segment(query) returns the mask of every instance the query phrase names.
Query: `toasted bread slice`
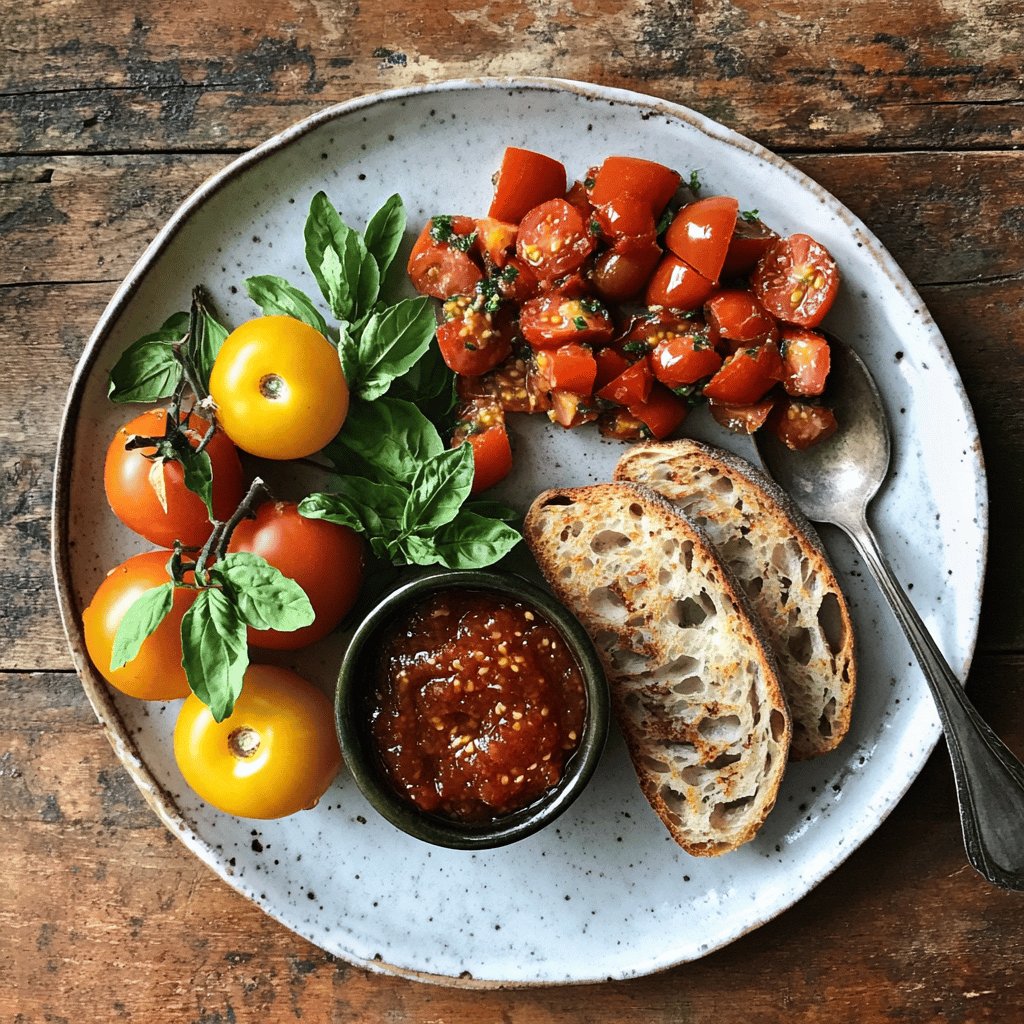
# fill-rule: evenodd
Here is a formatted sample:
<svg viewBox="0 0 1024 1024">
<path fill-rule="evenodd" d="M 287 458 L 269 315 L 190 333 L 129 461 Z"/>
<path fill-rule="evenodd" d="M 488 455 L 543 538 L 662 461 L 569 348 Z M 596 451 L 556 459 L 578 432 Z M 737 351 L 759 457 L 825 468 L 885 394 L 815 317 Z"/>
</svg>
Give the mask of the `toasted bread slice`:
<svg viewBox="0 0 1024 1024">
<path fill-rule="evenodd" d="M 856 683 L 854 635 L 847 604 L 816 532 L 776 484 L 747 462 L 731 454 L 691 440 L 666 443 L 644 443 L 631 448 L 618 462 L 615 479 L 640 483 L 659 492 L 696 520 L 708 535 L 719 554 L 739 580 L 763 624 L 774 649 L 793 722 L 792 759 L 814 758 L 835 748 L 848 731 Z"/>
<path fill-rule="evenodd" d="M 717 855 L 751 840 L 774 804 L 786 762 L 790 736 L 789 714 L 766 641 L 741 592 L 699 528 L 655 492 L 635 485 L 611 483 L 543 492 L 526 515 L 524 536 L 555 593 L 577 616 L 595 642 L 611 686 L 613 704 L 644 793 L 676 841 L 691 855 Z"/>
</svg>

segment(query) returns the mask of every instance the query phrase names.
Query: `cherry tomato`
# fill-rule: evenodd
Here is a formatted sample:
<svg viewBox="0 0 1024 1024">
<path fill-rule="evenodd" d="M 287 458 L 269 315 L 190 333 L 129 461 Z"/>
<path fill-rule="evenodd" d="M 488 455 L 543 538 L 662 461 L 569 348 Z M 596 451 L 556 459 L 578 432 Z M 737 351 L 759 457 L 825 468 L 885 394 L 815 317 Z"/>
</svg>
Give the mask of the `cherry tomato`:
<svg viewBox="0 0 1024 1024">
<path fill-rule="evenodd" d="M 509 146 L 505 151 L 500 168 L 496 176 L 494 197 L 487 216 L 500 220 L 518 223 L 531 209 L 551 199 L 562 196 L 566 189 L 566 171 L 561 163 L 540 153 Z"/>
<path fill-rule="evenodd" d="M 217 407 L 217 419 L 227 436 L 241 449 L 260 457 L 278 460 L 304 458 L 325 446 L 338 433 L 348 412 L 349 392 L 336 347 L 311 326 L 288 316 L 267 316 L 250 320 L 234 330 L 225 340 L 210 374 L 210 393 Z"/>
<path fill-rule="evenodd" d="M 833 412 L 825 407 L 793 400 L 786 398 L 775 407 L 770 418 L 769 427 L 784 445 L 794 450 L 804 450 L 828 438 L 837 430 L 838 424 Z"/>
<path fill-rule="evenodd" d="M 454 245 L 435 239 L 435 219 L 431 219 L 426 224 L 410 254 L 407 271 L 415 288 L 421 294 L 442 299 L 458 294 L 470 294 L 484 274 L 465 249 L 476 243 L 465 243 Z M 462 216 L 450 217 L 450 237 L 469 239 L 476 227 L 474 219 Z"/>
<path fill-rule="evenodd" d="M 654 379 L 648 359 L 645 356 L 630 366 L 598 392 L 598 397 L 607 401 L 612 401 L 630 408 L 648 401 L 654 383 Z"/>
<path fill-rule="evenodd" d="M 613 201 L 627 194 L 646 202 L 655 217 L 659 215 L 675 193 L 680 183 L 680 176 L 676 171 L 654 162 L 633 157 L 609 156 L 604 162 L 594 177 L 594 184 L 591 194 L 591 202 L 596 206 Z"/>
<path fill-rule="evenodd" d="M 536 296 L 540 290 L 541 283 L 532 269 L 515 255 L 510 255 L 501 271 L 494 279 L 498 284 L 498 291 L 502 297 L 516 303 L 521 303 Z"/>
<path fill-rule="evenodd" d="M 594 387 L 598 390 L 616 378 L 630 365 L 628 360 L 621 354 L 613 348 L 602 348 L 597 352 L 595 357 L 597 370 Z"/>
<path fill-rule="evenodd" d="M 550 200 L 530 210 L 524 217 L 520 225 L 517 241 L 517 255 L 533 269 L 539 278 L 552 279 L 574 271 L 582 265 L 594 248 L 594 240 L 578 211 L 563 198 Z"/>
<path fill-rule="evenodd" d="M 594 215 L 594 210 L 589 198 L 589 194 L 584 184 L 576 180 L 565 194 L 565 200 L 577 209 L 585 223 L 589 224 Z"/>
<path fill-rule="evenodd" d="M 599 226 L 603 237 L 609 240 L 630 236 L 655 236 L 655 223 L 649 202 L 627 193 L 623 193 L 596 207 L 594 211 L 594 218 Z"/>
<path fill-rule="evenodd" d="M 552 280 L 541 281 L 539 286 L 541 294 L 555 294 L 564 298 L 582 298 L 590 295 L 591 289 L 588 281 L 580 271 L 575 271 Z"/>
<path fill-rule="evenodd" d="M 650 358 L 654 376 L 662 383 L 671 388 L 692 384 L 716 372 L 722 366 L 722 358 L 708 340 L 706 334 L 699 331 L 689 332 L 669 337 L 657 344 Z"/>
<path fill-rule="evenodd" d="M 646 402 L 632 405 L 628 407 L 631 416 L 642 422 L 653 437 L 660 440 L 674 432 L 687 416 L 688 408 L 686 402 L 662 385 L 655 383 Z"/>
<path fill-rule="evenodd" d="M 726 358 L 721 368 L 704 388 L 704 395 L 710 400 L 724 404 L 745 405 L 757 403 L 782 376 L 782 362 L 777 347 L 772 340 L 754 349 L 742 349 Z"/>
<path fill-rule="evenodd" d="M 188 547 L 202 547 L 213 528 L 203 499 L 185 487 L 183 467 L 179 461 L 148 458 L 157 450 L 152 447 L 126 449 L 125 445 L 133 437 L 163 437 L 167 427 L 168 413 L 163 409 L 146 411 L 128 422 L 117 431 L 107 451 L 104 470 L 104 487 L 112 512 L 128 527 L 152 543 L 164 547 L 172 547 L 176 540 Z M 244 492 L 243 475 L 236 448 L 222 431 L 216 431 L 204 449 L 210 458 L 213 476 L 212 498 L 213 514 L 217 519 L 226 520 L 241 501 Z M 187 427 L 188 441 L 194 449 L 209 428 L 206 421 L 195 415 L 189 417 Z"/>
<path fill-rule="evenodd" d="M 614 407 L 602 412 L 599 417 L 598 425 L 601 436 L 616 440 L 631 442 L 641 440 L 645 435 L 646 427 L 642 422 L 631 415 L 624 407 Z"/>
<path fill-rule="evenodd" d="M 647 286 L 646 301 L 649 306 L 660 306 L 683 310 L 691 310 L 699 308 L 714 290 L 715 284 L 674 255 L 666 254 L 657 267 Z"/>
<path fill-rule="evenodd" d="M 446 320 L 437 330 L 437 340 L 444 361 L 454 372 L 468 376 L 481 376 L 501 363 L 510 354 L 512 334 L 510 315 L 501 310 L 493 314 L 477 308 L 469 296 L 456 296 L 445 302 L 443 309 Z"/>
<path fill-rule="evenodd" d="M 183 705 L 174 728 L 174 754 L 185 782 L 206 802 L 228 814 L 246 818 L 265 819 L 279 818 L 315 806 L 333 780 L 342 762 L 331 703 L 322 692 L 291 670 L 267 665 L 250 665 L 245 674 L 243 688 L 230 717 L 219 723 L 194 694 Z"/>
<path fill-rule="evenodd" d="M 500 221 L 489 217 L 476 220 L 477 241 L 475 246 L 485 260 L 495 267 L 502 268 L 508 263 L 510 254 L 514 251 L 518 228 L 516 224 Z"/>
<path fill-rule="evenodd" d="M 779 236 L 762 221 L 754 217 L 741 215 L 736 222 L 722 271 L 722 277 L 743 276 L 753 269 L 762 256 L 775 244 Z"/>
<path fill-rule="evenodd" d="M 683 207 L 676 215 L 666 233 L 665 242 L 668 249 L 708 280 L 717 282 L 721 274 L 736 222 L 739 204 L 735 198 L 724 196 L 715 196 L 698 200 Z"/>
<path fill-rule="evenodd" d="M 594 286 L 601 297 L 611 301 L 624 301 L 637 295 L 643 290 L 662 255 L 653 233 L 645 236 L 627 236 L 617 239 L 612 246 L 597 259 L 592 275 Z"/>
<path fill-rule="evenodd" d="M 769 397 L 759 402 L 746 405 L 734 405 L 709 402 L 708 406 L 713 417 L 719 424 L 733 432 L 751 434 L 760 428 L 766 421 L 775 403 L 775 398 Z"/>
<path fill-rule="evenodd" d="M 495 485 L 508 475 L 513 465 L 512 452 L 506 428 L 503 424 L 488 428 L 480 433 L 470 435 L 468 439 L 473 451 L 474 475 L 471 494 L 477 494 Z"/>
<path fill-rule="evenodd" d="M 823 393 L 830 368 L 830 351 L 827 339 L 817 331 L 788 328 L 783 331 L 780 349 L 783 361 L 783 388 L 792 396 L 815 396 Z"/>
<path fill-rule="evenodd" d="M 547 394 L 551 385 L 546 381 L 542 384 L 532 359 L 518 354 L 511 354 L 506 360 L 483 377 L 473 378 L 457 377 L 457 389 L 461 402 L 468 403 L 477 398 L 493 399 L 504 412 L 517 412 L 530 413 L 546 411 L 551 407 Z"/>
<path fill-rule="evenodd" d="M 538 367 L 550 382 L 553 388 L 569 391 L 579 395 L 589 395 L 593 389 L 597 371 L 597 363 L 590 349 L 578 343 L 570 343 L 553 350 L 541 351 L 536 356 Z"/>
<path fill-rule="evenodd" d="M 587 403 L 585 397 L 572 392 L 554 389 L 551 393 L 552 406 L 548 414 L 549 418 L 554 422 L 565 428 L 572 428 L 594 420 L 598 415 L 598 410 L 592 405 Z"/>
<path fill-rule="evenodd" d="M 247 637 L 252 645 L 266 649 L 295 650 L 321 639 L 335 629 L 353 607 L 362 584 L 365 553 L 363 539 L 349 527 L 302 517 L 295 503 L 268 501 L 258 507 L 254 518 L 242 520 L 232 534 L 228 548 L 229 552 L 247 552 L 259 555 L 302 588 L 313 606 L 315 618 L 311 625 L 292 631 L 260 630 L 249 628 Z"/>
<path fill-rule="evenodd" d="M 534 348 L 555 348 L 570 342 L 583 342 L 597 344 L 609 340 L 612 336 L 614 328 L 608 313 L 598 304 L 575 298 L 565 298 L 557 294 L 543 296 L 524 303 L 520 310 L 520 326 L 524 339 Z"/>
<path fill-rule="evenodd" d="M 752 293 L 742 289 L 726 289 L 717 292 L 706 301 L 704 309 L 707 320 L 714 336 L 738 343 L 735 347 L 755 345 L 778 335 L 776 322 L 764 309 Z"/>
<path fill-rule="evenodd" d="M 754 292 L 768 312 L 784 322 L 803 327 L 815 327 L 822 321 L 834 301 L 839 285 L 839 274 L 835 262 L 826 248 L 806 234 L 796 234 L 779 241 L 762 257 L 755 270 L 751 282 Z"/>
<path fill-rule="evenodd" d="M 117 670 L 110 669 L 114 640 L 120 623 L 128 609 L 143 593 L 170 581 L 167 565 L 170 556 L 167 551 L 153 551 L 134 556 L 109 572 L 83 613 L 84 635 L 89 656 L 99 673 L 114 687 L 129 696 L 150 700 L 172 700 L 188 695 L 190 690 L 182 665 L 182 654 L 180 634 L 182 618 L 195 599 L 197 591 L 185 588 L 174 588 L 172 608 L 153 633 L 144 641 L 136 658 Z"/>
</svg>

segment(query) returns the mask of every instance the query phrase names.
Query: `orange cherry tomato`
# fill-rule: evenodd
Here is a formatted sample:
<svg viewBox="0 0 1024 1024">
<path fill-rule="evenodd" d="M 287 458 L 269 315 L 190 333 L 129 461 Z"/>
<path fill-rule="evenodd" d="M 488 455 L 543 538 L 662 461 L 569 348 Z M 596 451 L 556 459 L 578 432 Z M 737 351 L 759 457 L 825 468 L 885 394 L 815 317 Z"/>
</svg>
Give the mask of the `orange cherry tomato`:
<svg viewBox="0 0 1024 1024">
<path fill-rule="evenodd" d="M 550 199 L 562 196 L 566 190 L 566 172 L 563 164 L 545 155 L 529 150 L 509 146 L 505 151 L 495 182 L 495 193 L 488 212 L 489 217 L 505 221 L 518 223 L 530 210 Z"/>
<path fill-rule="evenodd" d="M 714 290 L 715 285 L 688 264 L 671 254 L 666 254 L 657 267 L 647 286 L 646 301 L 649 306 L 660 306 L 683 310 L 694 310 L 700 307 Z"/>
<path fill-rule="evenodd" d="M 365 547 L 362 538 L 348 527 L 302 517 L 295 503 L 267 501 L 257 508 L 254 518 L 242 520 L 232 534 L 228 548 L 229 552 L 248 552 L 260 556 L 284 575 L 298 583 L 311 602 L 315 615 L 314 623 L 293 631 L 247 629 L 249 642 L 256 647 L 293 651 L 321 639 L 334 630 L 350 611 L 358 597 L 364 574 Z"/>
<path fill-rule="evenodd" d="M 783 329 L 780 348 L 783 362 L 783 386 L 788 394 L 796 396 L 815 396 L 823 393 L 830 368 L 830 348 L 827 340 L 820 332 L 795 328 Z"/>
<path fill-rule="evenodd" d="M 772 340 L 754 349 L 742 349 L 726 358 L 721 368 L 704 388 L 704 395 L 711 401 L 734 405 L 746 405 L 758 402 L 782 376 L 782 362 L 777 347 Z"/>
<path fill-rule="evenodd" d="M 182 665 L 181 620 L 195 599 L 197 591 L 185 588 L 174 588 L 171 609 L 155 630 L 143 643 L 136 658 L 116 670 L 111 669 L 111 657 L 117 630 L 126 612 L 144 592 L 170 582 L 167 566 L 170 554 L 162 550 L 135 555 L 109 572 L 83 613 L 84 634 L 88 653 L 98 672 L 114 687 L 129 696 L 149 700 L 172 700 L 189 695 L 190 689 Z"/>
<path fill-rule="evenodd" d="M 681 179 L 676 171 L 655 162 L 632 157 L 610 156 L 603 163 L 594 177 L 594 185 L 591 191 L 591 202 L 596 206 L 614 201 L 627 194 L 646 202 L 655 218 L 659 215 L 678 189 Z"/>
<path fill-rule="evenodd" d="M 202 547 L 213 529 L 203 499 L 185 487 L 183 467 L 179 461 L 148 458 L 157 451 L 152 447 L 125 449 L 131 437 L 163 437 L 169 413 L 161 409 L 143 412 L 117 431 L 107 451 L 104 469 L 104 487 L 111 510 L 128 527 L 155 545 L 170 548 L 177 539 L 186 547 Z M 204 449 L 210 458 L 213 477 L 212 494 L 213 514 L 217 519 L 226 520 L 241 501 L 244 491 L 243 473 L 236 448 L 222 431 L 216 431 Z M 194 449 L 208 430 L 208 422 L 192 414 L 187 423 L 188 441 Z"/>
<path fill-rule="evenodd" d="M 517 242 L 517 255 L 534 270 L 537 276 L 543 279 L 557 278 L 580 268 L 594 248 L 594 239 L 577 209 L 561 197 L 545 202 L 529 211 L 521 220 Z"/>
<path fill-rule="evenodd" d="M 839 273 L 835 262 L 826 248 L 806 234 L 796 234 L 780 240 L 760 259 L 751 280 L 753 291 L 767 311 L 783 322 L 802 327 L 814 327 L 821 323 L 833 303 L 839 287 Z"/>
<path fill-rule="evenodd" d="M 331 702 L 321 691 L 291 670 L 268 665 L 250 665 L 246 671 L 242 691 L 230 716 L 219 724 L 194 694 L 184 702 L 176 723 L 173 742 L 175 758 L 185 782 L 206 802 L 228 814 L 244 818 L 265 819 L 280 818 L 314 806 L 325 793 L 340 768 L 341 759 Z"/>
<path fill-rule="evenodd" d="M 717 282 L 722 272 L 736 222 L 739 205 L 737 199 L 726 196 L 715 196 L 698 200 L 683 207 L 676 215 L 666 233 L 665 243 L 669 250 L 708 280 Z"/>
</svg>

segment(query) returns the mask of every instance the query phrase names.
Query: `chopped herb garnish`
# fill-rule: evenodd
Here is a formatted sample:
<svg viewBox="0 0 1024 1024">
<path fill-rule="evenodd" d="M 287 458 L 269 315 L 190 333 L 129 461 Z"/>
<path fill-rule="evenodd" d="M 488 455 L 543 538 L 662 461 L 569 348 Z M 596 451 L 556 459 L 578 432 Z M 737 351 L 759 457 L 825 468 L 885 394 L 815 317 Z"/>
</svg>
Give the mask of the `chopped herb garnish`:
<svg viewBox="0 0 1024 1024">
<path fill-rule="evenodd" d="M 464 342 L 464 346 L 467 350 L 474 351 L 478 351 L 478 346 L 468 340 Z"/>
<path fill-rule="evenodd" d="M 671 224 L 675 215 L 675 211 L 670 207 L 665 209 L 656 227 L 656 234 L 660 236 L 666 231 Z"/>
<path fill-rule="evenodd" d="M 697 170 L 691 170 L 688 182 L 688 186 L 690 190 L 694 195 L 698 195 L 703 187 Z"/>
<path fill-rule="evenodd" d="M 586 330 L 588 327 L 588 323 L 585 317 L 581 315 L 573 317 L 573 323 L 577 330 Z"/>
<path fill-rule="evenodd" d="M 589 222 L 588 227 L 589 233 L 593 236 L 599 236 L 601 233 L 601 228 L 600 224 L 596 218 L 592 218 Z"/>
<path fill-rule="evenodd" d="M 626 342 L 622 347 L 623 352 L 628 354 L 645 355 L 650 351 L 650 346 L 646 341 L 638 339 L 632 341 Z"/>
<path fill-rule="evenodd" d="M 585 188 L 589 190 L 594 188 L 596 182 L 595 178 L 589 176 L 584 178 L 583 183 Z"/>
<path fill-rule="evenodd" d="M 449 215 L 439 215 L 432 218 L 431 223 L 430 236 L 433 241 L 439 244 L 446 244 L 459 251 L 466 252 L 474 246 L 478 234 L 474 231 L 467 235 L 461 235 L 454 232 L 453 225 L 453 217 Z"/>
<path fill-rule="evenodd" d="M 606 309 L 597 298 L 587 297 L 580 300 L 580 307 L 589 313 L 607 316 L 608 314 Z"/>
<path fill-rule="evenodd" d="M 752 210 L 744 211 L 740 212 L 740 217 L 747 222 L 757 222 L 759 219 L 759 212 L 756 208 Z"/>
<path fill-rule="evenodd" d="M 510 264 L 501 270 L 499 275 L 502 281 L 509 283 L 513 282 L 519 275 L 519 271 L 517 267 L 511 264 Z"/>
<path fill-rule="evenodd" d="M 476 297 L 473 304 L 475 309 L 490 313 L 498 312 L 503 300 L 497 278 L 485 278 L 476 283 Z"/>
</svg>

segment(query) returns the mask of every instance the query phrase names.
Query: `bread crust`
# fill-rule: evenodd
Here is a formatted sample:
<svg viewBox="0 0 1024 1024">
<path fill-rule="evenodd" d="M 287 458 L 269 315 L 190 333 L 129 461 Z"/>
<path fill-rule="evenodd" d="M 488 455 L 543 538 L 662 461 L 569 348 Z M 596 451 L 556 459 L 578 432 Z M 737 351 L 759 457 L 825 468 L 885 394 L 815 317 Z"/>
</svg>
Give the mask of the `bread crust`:
<svg viewBox="0 0 1024 1024">
<path fill-rule="evenodd" d="M 856 663 L 854 633 L 847 603 L 816 531 L 788 495 L 775 482 L 739 456 L 690 439 L 638 444 L 622 455 L 614 479 L 641 483 L 655 490 L 696 519 L 742 585 L 767 632 L 776 655 L 793 720 L 793 740 L 790 756 L 795 760 L 814 758 L 835 749 L 848 732 L 856 688 Z"/>
<path fill-rule="evenodd" d="M 526 516 L 524 535 L 544 575 L 559 599 L 571 609 L 593 638 L 609 680 L 614 708 L 644 794 L 679 845 L 692 855 L 707 856 L 728 852 L 753 838 L 774 805 L 786 763 L 791 736 L 789 715 L 769 644 L 742 591 L 699 527 L 679 509 L 648 488 L 626 482 L 548 490 L 537 497 Z"/>
</svg>

